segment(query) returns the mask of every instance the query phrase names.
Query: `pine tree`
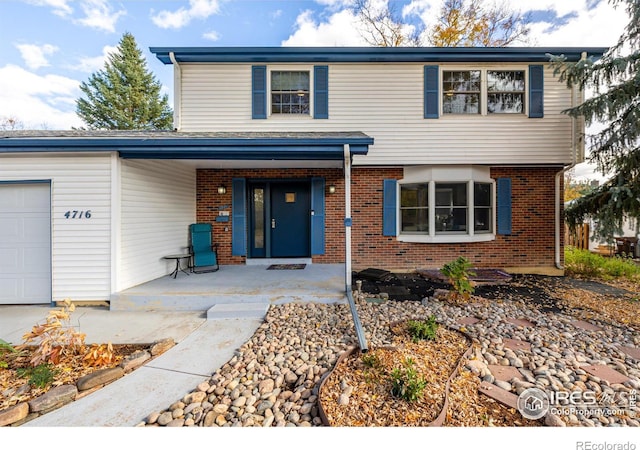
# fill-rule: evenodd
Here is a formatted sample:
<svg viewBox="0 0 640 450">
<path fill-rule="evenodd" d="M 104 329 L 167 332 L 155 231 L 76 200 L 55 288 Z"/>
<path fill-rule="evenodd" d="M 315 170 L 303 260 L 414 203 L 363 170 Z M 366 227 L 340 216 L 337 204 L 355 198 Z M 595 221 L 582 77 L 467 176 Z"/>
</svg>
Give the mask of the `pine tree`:
<svg viewBox="0 0 640 450">
<path fill-rule="evenodd" d="M 562 55 L 551 56 L 556 75 L 570 87 L 576 86 L 582 90 L 592 88 L 595 94 L 579 106 L 563 111 L 573 117 L 584 117 L 586 124 L 602 123 L 605 127 L 596 134 L 587 137 L 590 150 L 589 160 L 594 163 L 602 174 L 609 177 L 607 181 L 583 197 L 579 198 L 566 209 L 566 221 L 572 228 L 590 218 L 594 219 L 596 225 L 594 230 L 597 237 L 609 239 L 615 234 L 621 234 L 624 218 L 634 220 L 640 226 L 640 2 L 636 0 L 609 0 L 615 8 L 625 4 L 630 19 L 617 43 L 612 47 L 597 61 L 588 59 L 575 63 L 567 63 Z"/>
<path fill-rule="evenodd" d="M 161 84 L 148 70 L 146 62 L 132 34 L 126 32 L 121 39 L 116 51 L 109 56 L 103 69 L 92 74 L 87 82 L 83 82 L 80 87 L 86 98 L 81 98 L 76 101 L 76 112 L 89 129 L 126 130 L 156 130 L 172 128 L 172 111 L 168 103 L 167 95 L 160 96 Z"/>
</svg>

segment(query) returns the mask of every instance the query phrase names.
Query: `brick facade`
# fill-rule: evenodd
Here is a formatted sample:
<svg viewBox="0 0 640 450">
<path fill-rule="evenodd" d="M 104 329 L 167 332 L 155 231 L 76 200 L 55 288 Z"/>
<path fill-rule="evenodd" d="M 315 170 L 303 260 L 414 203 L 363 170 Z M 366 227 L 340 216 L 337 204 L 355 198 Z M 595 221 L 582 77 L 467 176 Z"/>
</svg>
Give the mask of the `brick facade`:
<svg viewBox="0 0 640 450">
<path fill-rule="evenodd" d="M 383 179 L 402 179 L 403 168 L 354 167 L 352 174 L 352 258 L 355 271 L 371 266 L 396 270 L 412 270 L 418 268 L 437 268 L 459 256 L 467 257 L 476 267 L 511 268 L 516 267 L 539 268 L 553 267 L 555 262 L 554 225 L 555 175 L 561 167 L 495 167 L 491 169 L 491 178 L 512 178 L 512 234 L 508 236 L 498 235 L 495 241 L 457 244 L 410 243 L 397 241 L 395 237 L 382 236 Z M 233 178 L 264 179 L 309 179 L 313 177 L 325 177 L 326 186 L 336 185 L 336 194 L 326 193 L 325 254 L 313 256 L 313 263 L 335 263 L 344 261 L 344 189 L 342 169 L 283 169 L 255 170 L 235 169 L 231 170 L 199 169 L 197 173 L 197 221 L 213 223 L 214 240 L 219 246 L 219 259 L 222 264 L 242 264 L 246 258 L 231 255 L 231 222 L 215 222 L 220 207 L 231 210 L 231 182 Z M 217 194 L 217 188 L 221 184 L 227 188 L 226 194 Z"/>
</svg>

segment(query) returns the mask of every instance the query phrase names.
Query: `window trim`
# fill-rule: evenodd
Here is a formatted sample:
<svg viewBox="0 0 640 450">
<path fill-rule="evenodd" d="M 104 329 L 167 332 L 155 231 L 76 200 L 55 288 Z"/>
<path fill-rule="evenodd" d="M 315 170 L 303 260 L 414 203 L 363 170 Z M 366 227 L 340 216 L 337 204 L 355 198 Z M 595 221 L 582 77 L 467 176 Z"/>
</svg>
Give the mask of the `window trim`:
<svg viewBox="0 0 640 450">
<path fill-rule="evenodd" d="M 525 65 L 503 65 L 495 66 L 479 65 L 475 66 L 463 65 L 458 66 L 454 65 L 439 65 L 439 81 L 438 88 L 440 93 L 438 97 L 438 109 L 440 118 L 450 117 L 456 119 L 463 117 L 468 118 L 488 117 L 514 118 L 529 117 L 529 109 L 530 101 L 529 96 L 530 92 L 530 83 L 529 66 Z M 480 98 L 479 113 L 445 113 L 443 101 L 444 92 L 444 72 L 458 71 L 474 71 L 472 70 L 480 71 Z M 520 71 L 524 74 L 524 101 L 522 113 L 488 113 L 488 86 L 487 71 L 507 72 Z"/>
<path fill-rule="evenodd" d="M 306 120 L 314 118 L 314 91 L 314 65 L 269 65 L 267 68 L 267 117 L 274 120 Z M 272 102 L 271 100 L 272 92 L 271 86 L 272 72 L 307 72 L 309 76 L 309 114 L 272 113 Z"/>
<path fill-rule="evenodd" d="M 396 218 L 397 240 L 401 242 L 428 243 L 450 243 L 483 242 L 496 240 L 497 219 L 496 180 L 490 177 L 490 168 L 482 166 L 414 166 L 404 168 L 404 179 L 398 180 Z M 467 231 L 463 233 L 459 232 L 436 232 L 435 217 L 436 183 L 450 184 L 455 183 L 467 183 Z M 428 233 L 402 232 L 400 212 L 400 198 L 402 187 L 406 184 L 429 184 L 429 220 Z M 475 210 L 474 183 L 484 183 L 491 184 L 491 230 L 475 232 Z"/>
</svg>

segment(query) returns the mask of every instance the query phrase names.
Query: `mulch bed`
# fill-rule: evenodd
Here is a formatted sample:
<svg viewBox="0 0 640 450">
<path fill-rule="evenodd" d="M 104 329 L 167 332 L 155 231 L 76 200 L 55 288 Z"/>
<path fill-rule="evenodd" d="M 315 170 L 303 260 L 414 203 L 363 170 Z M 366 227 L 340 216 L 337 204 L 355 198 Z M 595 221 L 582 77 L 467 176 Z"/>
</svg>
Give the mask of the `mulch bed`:
<svg viewBox="0 0 640 450">
<path fill-rule="evenodd" d="M 445 395 L 449 378 L 453 375 L 461 359 L 469 347 L 470 341 L 460 333 L 439 326 L 435 341 L 425 341 L 413 342 L 402 325 L 398 325 L 395 331 L 400 334 L 394 341 L 392 347 L 373 349 L 367 353 L 367 357 L 375 357 L 380 364 L 369 368 L 363 361 L 363 354 L 358 351 L 351 354 L 339 362 L 320 390 L 319 401 L 330 426 L 388 426 L 428 426 L 438 418 L 445 405 Z M 401 368 L 408 357 L 413 361 L 415 370 L 428 381 L 421 399 L 411 402 L 391 395 L 392 382 L 389 375 L 394 368 Z M 348 404 L 340 405 L 338 400 L 346 385 L 353 389 Z"/>
<path fill-rule="evenodd" d="M 638 301 L 632 301 L 640 296 L 639 288 L 632 284 L 617 284 L 623 287 L 617 287 L 609 283 L 590 280 L 582 280 L 570 277 L 534 275 L 513 275 L 511 280 L 498 283 L 484 283 L 476 286 L 474 295 L 489 300 L 501 300 L 505 301 L 516 300 L 531 303 L 543 312 L 556 313 L 585 308 L 602 312 L 611 309 L 612 304 L 620 305 L 625 309 L 637 310 Z M 360 277 L 356 271 L 353 275 L 353 289 L 356 289 L 356 281 L 360 280 L 362 292 L 374 295 L 387 292 L 389 300 L 404 301 L 420 301 L 427 297 L 431 297 L 437 289 L 450 289 L 447 283 L 436 278 L 426 277 L 418 273 L 391 273 L 380 279 L 376 280 Z M 607 300 L 610 304 L 605 309 L 603 300 Z M 635 323 L 631 318 L 626 323 Z"/>
</svg>

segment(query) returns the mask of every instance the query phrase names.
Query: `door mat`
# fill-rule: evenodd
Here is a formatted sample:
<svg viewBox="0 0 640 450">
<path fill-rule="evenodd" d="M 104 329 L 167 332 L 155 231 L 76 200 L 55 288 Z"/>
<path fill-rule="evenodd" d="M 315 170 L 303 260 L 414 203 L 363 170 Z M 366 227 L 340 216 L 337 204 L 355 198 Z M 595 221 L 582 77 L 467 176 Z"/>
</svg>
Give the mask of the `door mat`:
<svg viewBox="0 0 640 450">
<path fill-rule="evenodd" d="M 300 270 L 305 268 L 307 264 L 274 264 L 267 267 L 267 270 Z"/>
</svg>

